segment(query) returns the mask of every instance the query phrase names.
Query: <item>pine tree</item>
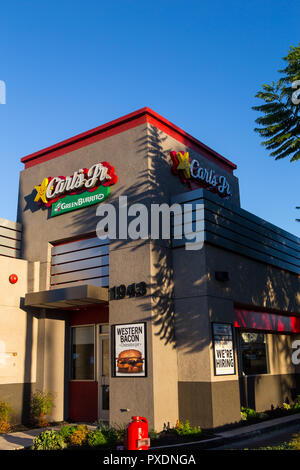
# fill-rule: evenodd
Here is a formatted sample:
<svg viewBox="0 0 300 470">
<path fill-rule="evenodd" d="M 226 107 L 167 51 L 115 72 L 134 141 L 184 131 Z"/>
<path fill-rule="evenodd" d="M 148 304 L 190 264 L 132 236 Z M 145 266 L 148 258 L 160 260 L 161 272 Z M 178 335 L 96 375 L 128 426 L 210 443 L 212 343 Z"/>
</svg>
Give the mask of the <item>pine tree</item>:
<svg viewBox="0 0 300 470">
<path fill-rule="evenodd" d="M 300 80 L 300 43 L 295 47 L 291 46 L 286 57 L 282 59 L 288 63 L 284 69 L 277 71 L 283 75 L 277 82 L 273 82 L 269 85 L 262 85 L 262 90 L 257 93 L 255 97 L 263 100 L 265 103 L 259 106 L 254 106 L 253 109 L 262 113 L 263 115 L 257 118 L 255 122 L 261 126 L 254 129 L 263 139 L 262 145 L 271 150 L 270 155 L 277 160 L 282 158 L 289 157 L 291 162 L 300 159 L 300 104 L 295 104 L 292 99 L 292 94 L 296 91 L 292 86 L 293 82 Z"/>
</svg>

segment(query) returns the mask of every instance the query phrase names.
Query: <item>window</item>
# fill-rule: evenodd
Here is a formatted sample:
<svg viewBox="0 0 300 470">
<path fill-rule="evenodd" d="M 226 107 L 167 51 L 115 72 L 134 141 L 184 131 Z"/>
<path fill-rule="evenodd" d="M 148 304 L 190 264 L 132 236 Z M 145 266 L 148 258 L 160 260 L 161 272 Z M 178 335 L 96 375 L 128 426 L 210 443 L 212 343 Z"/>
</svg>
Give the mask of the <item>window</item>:
<svg viewBox="0 0 300 470">
<path fill-rule="evenodd" d="M 95 237 L 82 240 L 78 240 L 53 246 L 52 250 L 51 265 L 51 273 L 50 280 L 51 288 L 66 287 L 85 284 L 107 287 L 109 284 L 109 239 L 101 240 Z"/>
<path fill-rule="evenodd" d="M 94 380 L 94 326 L 85 326 L 83 327 L 72 327 L 71 342 L 71 355 L 72 360 L 71 369 L 71 380 Z"/>
<path fill-rule="evenodd" d="M 263 374 L 268 373 L 267 362 L 266 334 L 251 332 L 240 332 L 240 339 L 241 363 L 242 372 L 246 375 Z"/>
</svg>

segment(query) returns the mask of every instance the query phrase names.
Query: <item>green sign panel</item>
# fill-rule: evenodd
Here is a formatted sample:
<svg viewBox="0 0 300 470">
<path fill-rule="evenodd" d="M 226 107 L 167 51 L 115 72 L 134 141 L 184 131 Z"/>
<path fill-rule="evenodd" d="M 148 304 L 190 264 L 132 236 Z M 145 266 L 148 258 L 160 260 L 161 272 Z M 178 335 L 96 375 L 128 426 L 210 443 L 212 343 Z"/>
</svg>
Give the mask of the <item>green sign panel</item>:
<svg viewBox="0 0 300 470">
<path fill-rule="evenodd" d="M 51 217 L 56 216 L 75 210 L 95 204 L 102 202 L 108 197 L 110 190 L 110 186 L 104 186 L 100 185 L 96 190 L 92 192 L 88 191 L 78 194 L 66 196 L 63 198 L 55 202 L 51 206 Z"/>
</svg>

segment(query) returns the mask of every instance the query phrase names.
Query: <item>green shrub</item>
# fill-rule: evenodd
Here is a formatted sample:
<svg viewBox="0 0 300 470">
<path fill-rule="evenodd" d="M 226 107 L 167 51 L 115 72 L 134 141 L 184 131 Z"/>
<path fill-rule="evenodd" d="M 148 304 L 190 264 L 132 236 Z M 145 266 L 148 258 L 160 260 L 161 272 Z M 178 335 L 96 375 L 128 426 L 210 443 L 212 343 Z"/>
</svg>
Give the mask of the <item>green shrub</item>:
<svg viewBox="0 0 300 470">
<path fill-rule="evenodd" d="M 13 413 L 13 409 L 8 403 L 4 401 L 0 401 L 0 433 L 5 433 L 10 431 L 11 427 L 10 420 L 11 422 L 11 416 Z"/>
<path fill-rule="evenodd" d="M 300 409 L 300 395 L 298 395 L 294 401 L 292 408 L 295 409 Z"/>
<path fill-rule="evenodd" d="M 105 438 L 107 442 L 107 443 L 111 445 L 116 443 L 119 439 L 118 438 L 118 434 L 117 430 L 113 427 L 111 427 L 104 425 L 100 425 L 98 428 L 98 430 L 100 430 Z"/>
<path fill-rule="evenodd" d="M 258 412 L 257 415 L 258 418 L 262 420 L 270 418 L 269 417 L 269 415 L 267 413 L 263 412 Z"/>
<path fill-rule="evenodd" d="M 66 443 L 64 441 L 63 437 L 58 433 L 52 430 L 46 430 L 34 439 L 33 444 L 31 448 L 33 450 L 61 450 L 65 448 L 66 447 Z"/>
<path fill-rule="evenodd" d="M 60 434 L 66 443 L 70 443 L 71 436 L 77 428 L 77 426 L 73 425 L 65 425 L 63 426 L 62 426 L 58 433 L 59 434 Z"/>
<path fill-rule="evenodd" d="M 127 433 L 127 425 L 121 425 L 115 424 L 113 427 L 114 431 L 116 434 L 117 438 L 117 442 L 123 442 L 126 437 Z"/>
<path fill-rule="evenodd" d="M 300 434 L 297 434 L 293 436 L 293 440 L 290 442 L 290 446 L 292 450 L 300 450 Z"/>
<path fill-rule="evenodd" d="M 153 440 L 157 439 L 159 438 L 159 434 L 153 429 L 152 428 L 149 432 L 149 438 Z"/>
<path fill-rule="evenodd" d="M 90 447 L 95 447 L 107 444 L 108 442 L 106 437 L 102 432 L 100 429 L 97 429 L 88 433 L 87 442 Z"/>
<path fill-rule="evenodd" d="M 45 426 L 49 425 L 47 418 L 47 415 L 50 414 L 54 406 L 54 396 L 51 392 L 41 391 L 37 391 L 31 395 L 31 399 L 30 410 L 32 421 L 39 426 Z"/>
<path fill-rule="evenodd" d="M 174 429 L 175 434 L 180 435 L 178 436 L 193 435 L 199 435 L 203 432 L 202 431 L 200 427 L 191 427 L 190 423 L 187 419 L 185 422 L 185 423 L 179 421 Z"/>
<path fill-rule="evenodd" d="M 241 407 L 241 419 L 245 421 L 259 418 L 259 414 L 261 413 L 256 412 L 254 409 L 243 407 Z"/>
<path fill-rule="evenodd" d="M 291 443 L 284 442 L 284 443 L 274 446 L 261 447 L 257 449 L 253 449 L 254 451 L 259 450 L 259 451 L 264 450 L 272 450 L 270 451 L 277 450 L 293 450 L 290 444 Z M 243 450 L 247 450 L 249 449 L 245 449 Z"/>
</svg>

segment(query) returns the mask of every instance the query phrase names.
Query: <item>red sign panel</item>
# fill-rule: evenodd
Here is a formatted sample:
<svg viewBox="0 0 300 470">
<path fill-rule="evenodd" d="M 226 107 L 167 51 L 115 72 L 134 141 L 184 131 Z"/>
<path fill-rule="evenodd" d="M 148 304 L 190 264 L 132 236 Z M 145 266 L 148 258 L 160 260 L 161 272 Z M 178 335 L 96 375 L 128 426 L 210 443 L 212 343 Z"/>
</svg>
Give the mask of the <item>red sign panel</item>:
<svg viewBox="0 0 300 470">
<path fill-rule="evenodd" d="M 251 311 L 249 310 L 235 309 L 235 320 L 234 325 L 238 328 L 242 328 L 260 330 L 270 331 L 284 333 L 300 333 L 300 317 L 292 316 L 287 316 L 279 315 L 271 313 Z"/>
</svg>

